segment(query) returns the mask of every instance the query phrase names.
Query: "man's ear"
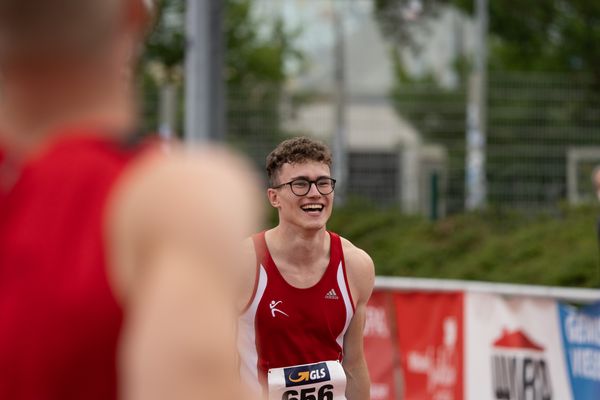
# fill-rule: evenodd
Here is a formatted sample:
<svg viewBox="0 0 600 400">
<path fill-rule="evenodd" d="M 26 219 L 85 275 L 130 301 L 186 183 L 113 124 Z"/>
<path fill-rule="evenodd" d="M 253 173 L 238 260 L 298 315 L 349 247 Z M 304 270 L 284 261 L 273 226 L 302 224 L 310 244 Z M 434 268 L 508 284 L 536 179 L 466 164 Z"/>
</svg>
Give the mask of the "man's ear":
<svg viewBox="0 0 600 400">
<path fill-rule="evenodd" d="M 272 207 L 278 209 L 280 205 L 279 202 L 279 198 L 277 190 L 268 187 L 267 192 L 267 196 L 270 203 Z"/>
</svg>

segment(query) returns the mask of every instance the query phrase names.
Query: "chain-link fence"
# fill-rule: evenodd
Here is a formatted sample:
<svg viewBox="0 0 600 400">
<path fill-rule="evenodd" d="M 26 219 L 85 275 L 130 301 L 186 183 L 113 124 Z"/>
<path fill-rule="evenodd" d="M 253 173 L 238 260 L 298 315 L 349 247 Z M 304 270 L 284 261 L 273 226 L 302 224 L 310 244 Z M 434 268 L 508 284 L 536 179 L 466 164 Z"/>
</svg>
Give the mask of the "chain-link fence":
<svg viewBox="0 0 600 400">
<path fill-rule="evenodd" d="M 574 159 L 582 152 L 587 153 L 600 144 L 600 115 L 597 111 L 600 98 L 592 80 L 575 76 L 555 74 L 493 74 L 490 79 L 489 94 L 487 169 L 490 203 L 528 209 L 556 207 L 560 201 L 589 198 L 592 191 L 591 171 L 594 164 L 600 164 L 600 153 L 591 154 L 578 160 Z M 575 162 L 576 176 L 568 173 L 568 165 Z M 567 193 L 570 185 L 575 191 L 576 197 Z"/>
<path fill-rule="evenodd" d="M 259 168 L 263 169 L 265 157 L 280 140 L 293 135 L 310 135 L 332 144 L 334 132 L 342 131 L 345 137 L 347 168 L 345 188 L 349 197 L 363 198 L 379 205 L 397 207 L 408 213 L 420 213 L 434 217 L 465 211 L 466 112 L 468 101 L 467 81 L 452 62 L 439 62 L 440 49 L 454 49 L 446 58 L 467 56 L 463 50 L 469 46 L 468 20 L 451 13 L 439 20 L 447 27 L 438 34 L 438 47 L 426 52 L 429 58 L 420 67 L 432 66 L 440 73 L 418 78 L 407 77 L 407 70 L 398 70 L 398 61 L 389 55 L 391 46 L 384 38 L 369 6 L 345 14 L 348 20 L 342 38 L 334 35 L 341 30 L 332 25 L 340 18 L 326 17 L 325 24 L 332 24 L 327 41 L 323 22 L 319 26 L 321 43 L 312 35 L 313 53 L 306 55 L 308 77 L 296 77 L 292 86 L 243 80 L 244 87 L 228 86 L 226 96 L 226 140 L 251 157 Z M 492 65 L 487 81 L 485 170 L 488 206 L 514 208 L 527 211 L 556 210 L 562 202 L 582 202 L 593 198 L 591 172 L 600 161 L 600 89 L 591 77 L 552 73 L 506 73 L 494 71 Z M 157 109 L 158 98 L 146 95 L 146 107 Z M 304 10 L 312 10 L 314 5 L 328 3 L 311 2 Z M 335 75 L 341 63 L 345 72 Z M 282 3 L 272 0 L 268 8 Z M 341 97 L 344 109 L 337 109 Z M 447 37 L 455 37 L 449 43 L 443 42 Z M 317 29 L 311 25 L 304 28 L 308 31 Z"/>
<path fill-rule="evenodd" d="M 555 74 L 491 73 L 489 79 L 488 92 L 486 166 L 488 205 L 533 210 L 555 209 L 561 202 L 590 199 L 593 194 L 591 172 L 600 161 L 600 115 L 597 111 L 598 99 L 591 80 L 573 76 Z M 354 95 L 346 99 L 346 134 L 348 169 L 347 191 L 350 196 L 366 198 L 380 205 L 397 205 L 408 212 L 419 211 L 426 213 L 455 213 L 464 210 L 465 194 L 465 172 L 466 88 L 442 89 L 430 83 L 405 83 L 392 94 L 377 98 Z M 262 167 L 265 157 L 278 141 L 295 134 L 311 135 L 330 143 L 335 129 L 335 103 L 321 96 L 312 101 L 293 102 L 293 94 L 265 94 L 261 101 L 230 90 L 228 109 L 229 140 L 248 154 Z"/>
<path fill-rule="evenodd" d="M 530 73 L 494 73 L 489 76 L 488 87 L 486 131 L 487 135 L 486 158 L 487 203 L 491 206 L 500 206 L 531 210 L 554 209 L 564 200 L 577 201 L 589 198 L 592 191 L 591 172 L 595 164 L 600 164 L 600 155 L 595 148 L 600 142 L 600 116 L 597 112 L 598 98 L 592 80 L 570 75 Z M 447 197 L 448 212 L 462 211 L 464 203 L 466 94 L 466 87 L 449 90 L 441 90 L 430 84 L 409 84 L 398 89 L 395 98 L 400 115 L 409 118 L 416 126 L 425 141 L 442 145 L 448 155 L 446 186 L 443 195 Z M 574 172 L 567 173 L 569 164 Z"/>
</svg>

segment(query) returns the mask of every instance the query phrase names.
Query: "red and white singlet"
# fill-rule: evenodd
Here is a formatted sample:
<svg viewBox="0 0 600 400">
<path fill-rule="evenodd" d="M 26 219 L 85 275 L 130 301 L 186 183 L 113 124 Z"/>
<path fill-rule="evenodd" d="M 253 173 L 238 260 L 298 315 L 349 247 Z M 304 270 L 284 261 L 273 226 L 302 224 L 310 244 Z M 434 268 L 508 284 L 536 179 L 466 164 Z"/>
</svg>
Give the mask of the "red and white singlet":
<svg viewBox="0 0 600 400">
<path fill-rule="evenodd" d="M 142 146 L 126 146 L 97 129 L 81 128 L 58 132 L 36 155 L 24 160 L 16 160 L 0 146 L 0 399 L 23 400 L 108 400 L 117 398 L 117 348 L 121 327 L 123 312 L 109 284 L 107 250 L 104 235 L 106 206 L 110 195 L 124 172 L 144 151 Z"/>
<path fill-rule="evenodd" d="M 313 398 L 317 400 L 332 400 L 345 399 L 346 378 L 341 363 L 343 356 L 343 339 L 354 313 L 354 305 L 349 287 L 340 237 L 336 233 L 329 232 L 331 242 L 329 263 L 322 278 L 314 286 L 307 288 L 297 288 L 289 284 L 280 273 L 270 254 L 265 241 L 265 232 L 253 236 L 257 260 L 257 276 L 253 295 L 245 311 L 240 318 L 238 343 L 241 361 L 241 375 L 244 381 L 258 392 L 268 392 L 269 399 L 288 400 L 299 398 Z"/>
</svg>

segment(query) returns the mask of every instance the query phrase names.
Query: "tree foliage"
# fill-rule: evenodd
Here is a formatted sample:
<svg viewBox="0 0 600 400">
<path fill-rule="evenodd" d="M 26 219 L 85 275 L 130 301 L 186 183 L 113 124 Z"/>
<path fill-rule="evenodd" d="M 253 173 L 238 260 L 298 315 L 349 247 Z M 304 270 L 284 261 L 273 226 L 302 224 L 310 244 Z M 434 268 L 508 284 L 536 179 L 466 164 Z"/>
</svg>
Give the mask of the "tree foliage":
<svg viewBox="0 0 600 400">
<path fill-rule="evenodd" d="M 600 47 L 596 45 L 600 39 L 600 2 L 589 0 L 559 0 L 533 1 L 517 6 L 513 0 L 489 0 L 490 67 L 498 70 L 582 72 L 592 74 L 600 84 Z M 407 21 L 402 12 L 414 0 L 375 0 L 377 16 L 381 26 L 387 36 L 396 39 L 398 43 L 411 40 L 410 26 L 435 17 L 440 6 L 454 5 L 472 16 L 476 0 L 422 0 L 422 11 L 420 21 Z"/>
<path fill-rule="evenodd" d="M 227 138 L 244 148 L 258 141 L 264 141 L 270 144 L 277 140 L 281 132 L 279 112 L 281 89 L 287 77 L 285 63 L 287 59 L 302 57 L 293 45 L 294 34 L 287 32 L 282 20 L 268 21 L 259 20 L 252 11 L 253 4 L 251 0 L 223 0 L 223 37 L 224 49 L 223 76 L 226 86 Z M 145 80 L 146 115 L 151 122 L 154 118 L 156 111 L 156 97 L 157 86 L 166 81 L 181 84 L 185 50 L 185 0 L 159 0 L 156 24 L 147 41 L 143 59 L 146 71 L 153 72 Z"/>
<path fill-rule="evenodd" d="M 154 27 L 145 44 L 144 57 L 144 62 L 156 62 L 161 64 L 166 68 L 177 68 L 182 66 L 185 54 L 185 39 L 184 24 L 185 0 L 161 0 L 156 2 L 156 14 L 157 16 Z"/>
<path fill-rule="evenodd" d="M 527 3 L 526 10 L 507 0 L 489 0 L 489 68 L 487 128 L 487 163 L 488 199 L 491 204 L 517 205 L 532 208 L 555 206 L 566 197 L 566 147 L 571 146 L 600 145 L 600 137 L 592 131 L 600 124 L 597 109 L 600 104 L 600 48 L 594 45 L 600 38 L 600 3 L 587 0 L 552 0 Z M 461 127 L 458 121 L 465 121 L 468 61 L 459 59 L 461 82 L 455 89 L 441 88 L 432 78 L 412 78 L 402 69 L 402 60 L 397 59 L 397 82 L 392 95 L 398 111 L 416 125 L 425 139 L 445 146 L 449 152 L 450 200 L 458 206 L 462 201 L 464 169 L 464 122 Z M 422 12 L 418 21 L 407 20 L 401 11 L 411 0 L 376 0 L 376 13 L 384 34 L 395 42 L 398 47 L 417 46 L 412 40 L 413 26 L 434 23 L 441 6 L 453 5 L 472 15 L 475 0 L 424 0 Z M 448 106 L 450 96 L 462 104 L 462 111 Z M 451 206 L 451 211 L 459 210 Z"/>
<path fill-rule="evenodd" d="M 271 22 L 261 20 L 252 14 L 252 0 L 227 0 L 225 19 L 225 37 L 226 49 L 224 77 L 227 85 L 227 120 L 229 141 L 255 159 L 257 163 L 262 164 L 267 151 L 280 141 L 282 136 L 281 117 L 282 92 L 283 86 L 288 77 L 285 65 L 286 61 L 302 58 L 301 54 L 294 46 L 295 33 L 287 31 L 281 18 Z"/>
</svg>

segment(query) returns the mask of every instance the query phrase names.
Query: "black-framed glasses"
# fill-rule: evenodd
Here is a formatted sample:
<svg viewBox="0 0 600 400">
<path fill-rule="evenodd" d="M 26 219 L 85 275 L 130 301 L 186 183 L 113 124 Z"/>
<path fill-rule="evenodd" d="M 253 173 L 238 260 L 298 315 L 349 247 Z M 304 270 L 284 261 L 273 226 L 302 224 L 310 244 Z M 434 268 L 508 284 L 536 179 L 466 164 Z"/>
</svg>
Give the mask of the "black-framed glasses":
<svg viewBox="0 0 600 400">
<path fill-rule="evenodd" d="M 336 180 L 332 178 L 326 177 L 322 177 L 315 180 L 310 180 L 303 178 L 298 178 L 288 182 L 272 187 L 272 189 L 277 189 L 282 187 L 286 185 L 290 186 L 292 193 L 298 196 L 304 196 L 308 194 L 310 190 L 312 184 L 314 184 L 318 192 L 322 195 L 327 195 L 333 192 L 335 188 Z"/>
</svg>

